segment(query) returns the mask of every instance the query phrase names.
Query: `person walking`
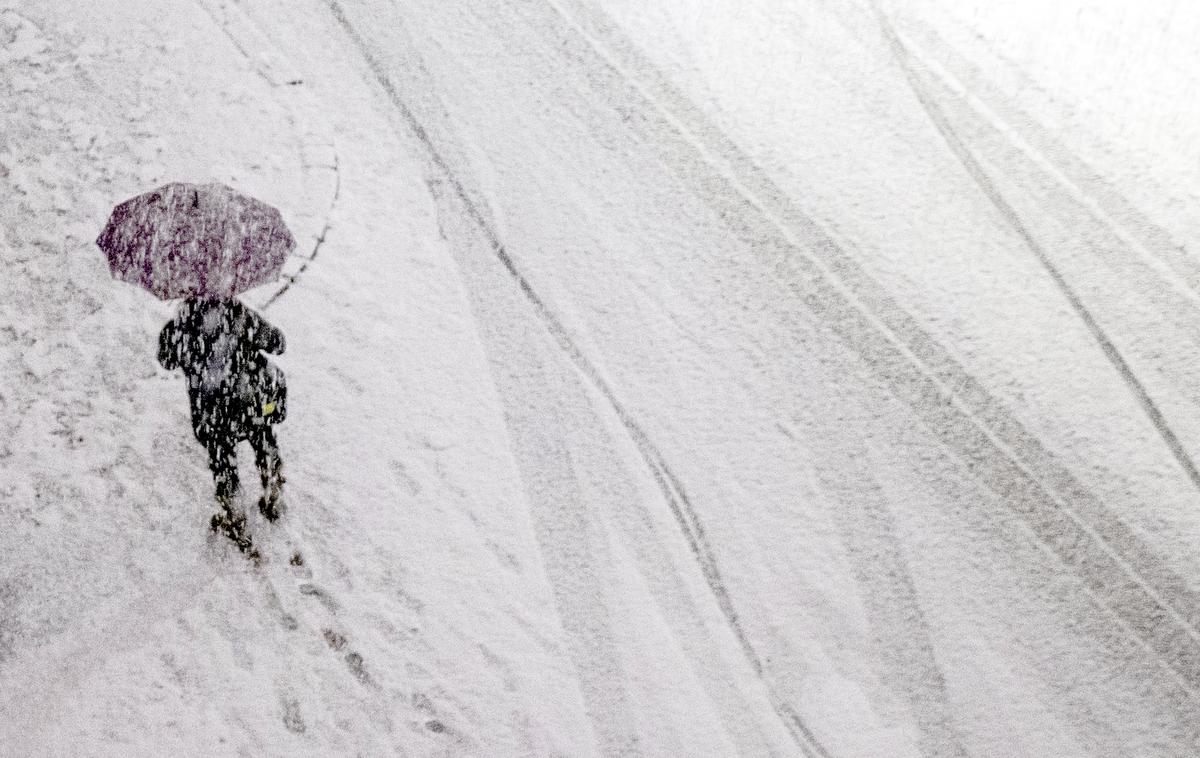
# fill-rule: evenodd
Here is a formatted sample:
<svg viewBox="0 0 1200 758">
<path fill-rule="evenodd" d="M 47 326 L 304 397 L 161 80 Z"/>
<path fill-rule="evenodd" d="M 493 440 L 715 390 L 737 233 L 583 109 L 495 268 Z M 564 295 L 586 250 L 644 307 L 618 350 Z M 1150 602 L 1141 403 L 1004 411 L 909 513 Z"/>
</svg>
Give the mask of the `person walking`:
<svg viewBox="0 0 1200 758">
<path fill-rule="evenodd" d="M 262 354 L 284 352 L 284 334 L 236 299 L 238 294 L 277 279 L 297 243 L 278 209 L 223 184 L 172 182 L 117 204 L 96 241 L 115 279 L 137 285 L 162 300 L 182 300 L 177 313 L 160 333 L 158 359 L 167 370 L 182 369 L 186 377 L 194 436 L 206 448 L 221 511 L 212 517 L 211 526 L 231 537 L 244 554 L 259 559 L 245 528 L 245 516 L 233 506 L 239 488 L 236 449 L 241 440 L 250 441 L 264 489 L 258 505 L 264 516 L 273 521 L 280 516 L 283 477 L 274 427 L 286 417 L 286 387 L 283 373 Z"/>
<path fill-rule="evenodd" d="M 244 552 L 251 546 L 243 514 L 234 508 L 234 497 L 239 490 L 236 449 L 238 443 L 246 439 L 252 447 L 264 492 L 257 503 L 262 515 L 273 522 L 279 517 L 283 484 L 282 465 L 274 427 L 286 419 L 286 384 L 283 372 L 262 354 L 283 354 L 285 345 L 284 333 L 235 298 L 189 298 L 182 302 L 175 317 L 163 327 L 159 337 L 158 362 L 168 370 L 181 369 L 186 377 L 192 426 L 196 439 L 206 448 L 221 512 L 212 516 L 211 527 L 229 536 Z"/>
</svg>

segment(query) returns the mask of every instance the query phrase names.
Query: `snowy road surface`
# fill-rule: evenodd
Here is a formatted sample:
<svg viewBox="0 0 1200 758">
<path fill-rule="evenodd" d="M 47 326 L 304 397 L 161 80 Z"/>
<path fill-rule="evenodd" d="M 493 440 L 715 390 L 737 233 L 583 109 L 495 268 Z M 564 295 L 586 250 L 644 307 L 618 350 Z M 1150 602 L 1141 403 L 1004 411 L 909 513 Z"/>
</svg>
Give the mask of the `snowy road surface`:
<svg viewBox="0 0 1200 758">
<path fill-rule="evenodd" d="M 1196 756 L 1200 747 L 1200 387 L 1200 266 L 1197 262 L 1194 37 L 1200 14 L 1164 0 L 1134 16 L 1114 2 L 1061 2 L 1059 13 L 995 15 L 983 2 L 514 0 L 194 0 L 0 3 L 0 736 L 3 755 Z M 289 420 L 280 428 L 290 509 L 278 526 L 263 522 L 243 495 L 268 564 L 258 572 L 207 532 L 212 483 L 189 428 L 182 380 L 154 364 L 154 339 L 172 307 L 111 278 L 93 242 L 113 203 L 170 180 L 223 181 L 278 206 L 301 242 L 286 279 L 245 297 L 288 334 Z"/>
</svg>

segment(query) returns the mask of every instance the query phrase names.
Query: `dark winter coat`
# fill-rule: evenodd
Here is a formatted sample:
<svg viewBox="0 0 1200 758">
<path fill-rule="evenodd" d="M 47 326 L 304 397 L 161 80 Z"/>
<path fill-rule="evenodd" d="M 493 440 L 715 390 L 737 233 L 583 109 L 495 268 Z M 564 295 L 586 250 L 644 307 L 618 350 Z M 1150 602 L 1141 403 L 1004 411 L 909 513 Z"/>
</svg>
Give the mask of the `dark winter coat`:
<svg viewBox="0 0 1200 758">
<path fill-rule="evenodd" d="M 255 425 L 280 423 L 286 415 L 286 386 L 282 371 L 268 361 L 261 351 L 280 355 L 286 347 L 283 333 L 237 300 L 187 300 L 178 313 L 160 332 L 158 358 L 161 365 L 169 370 L 181 367 L 187 379 L 192 422 L 196 437 L 203 443 L 217 435 L 235 440 L 247 438 Z"/>
</svg>

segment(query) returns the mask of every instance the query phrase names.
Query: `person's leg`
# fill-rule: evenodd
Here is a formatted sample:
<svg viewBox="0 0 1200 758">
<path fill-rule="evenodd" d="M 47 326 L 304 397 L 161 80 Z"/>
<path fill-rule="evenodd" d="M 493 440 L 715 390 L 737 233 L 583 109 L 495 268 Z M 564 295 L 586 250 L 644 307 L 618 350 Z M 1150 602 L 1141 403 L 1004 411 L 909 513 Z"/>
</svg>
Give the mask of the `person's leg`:
<svg viewBox="0 0 1200 758">
<path fill-rule="evenodd" d="M 210 526 L 214 532 L 223 533 L 233 541 L 240 551 L 258 559 L 245 527 L 245 515 L 234 509 L 234 498 L 239 488 L 236 454 L 236 435 L 227 422 L 228 417 L 221 412 L 222 406 L 216 403 L 204 403 L 205 398 L 192 396 L 192 417 L 194 434 L 208 454 L 210 469 L 214 479 L 217 501 L 221 509 L 211 517 Z"/>
<path fill-rule="evenodd" d="M 206 444 L 216 487 L 216 498 L 222 510 L 211 517 L 210 525 L 213 530 L 224 534 L 232 540 L 241 552 L 254 554 L 252 542 L 245 528 L 245 515 L 234 508 L 234 496 L 239 488 L 236 458 L 236 439 L 227 434 L 218 434 L 207 438 Z"/>
<path fill-rule="evenodd" d="M 279 450 L 272 425 L 267 424 L 255 428 L 249 439 L 254 452 L 264 492 L 259 502 L 260 511 L 271 521 L 279 517 L 279 502 L 283 480 Z"/>
<path fill-rule="evenodd" d="M 227 401 L 218 394 L 204 393 L 190 388 L 189 397 L 193 430 L 196 438 L 204 447 L 208 454 L 209 464 L 215 482 L 217 499 L 223 503 L 231 500 L 239 488 L 238 474 L 236 460 L 236 446 L 237 438 L 231 422 Z"/>
<path fill-rule="evenodd" d="M 217 500 L 224 506 L 229 507 L 232 503 L 232 499 L 240 487 L 236 461 L 236 453 L 234 441 L 224 434 L 215 433 L 208 436 L 204 441 L 209 457 L 209 463 L 214 479 Z"/>
<path fill-rule="evenodd" d="M 256 462 L 264 488 L 277 476 L 280 466 L 280 457 L 277 443 L 272 426 L 264 424 L 254 430 L 250 437 L 250 443 L 254 450 Z"/>
</svg>

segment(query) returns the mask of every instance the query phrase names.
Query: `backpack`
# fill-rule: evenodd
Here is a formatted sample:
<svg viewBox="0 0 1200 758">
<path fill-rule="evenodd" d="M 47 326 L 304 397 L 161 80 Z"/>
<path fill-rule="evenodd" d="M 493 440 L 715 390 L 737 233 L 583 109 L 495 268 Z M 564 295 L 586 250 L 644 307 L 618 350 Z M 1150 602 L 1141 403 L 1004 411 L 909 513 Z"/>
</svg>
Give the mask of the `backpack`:
<svg viewBox="0 0 1200 758">
<path fill-rule="evenodd" d="M 268 361 L 264 361 L 264 367 L 260 370 L 257 397 L 257 402 L 250 412 L 255 423 L 265 423 L 271 425 L 282 423 L 286 418 L 286 405 L 287 391 L 285 375 L 282 370 Z"/>
</svg>

